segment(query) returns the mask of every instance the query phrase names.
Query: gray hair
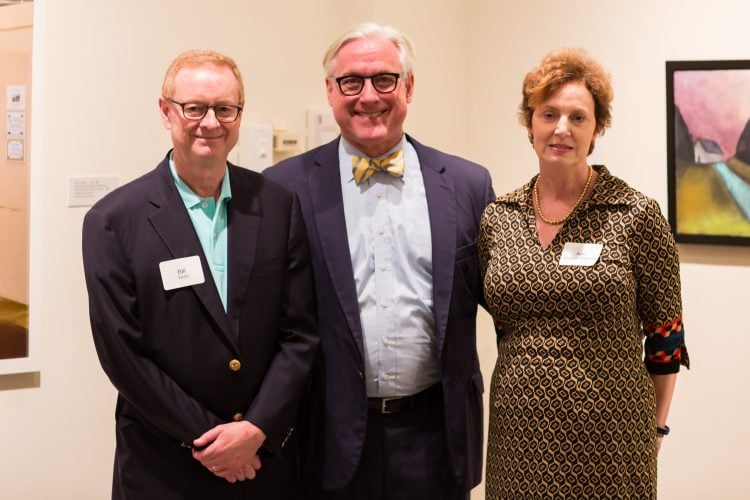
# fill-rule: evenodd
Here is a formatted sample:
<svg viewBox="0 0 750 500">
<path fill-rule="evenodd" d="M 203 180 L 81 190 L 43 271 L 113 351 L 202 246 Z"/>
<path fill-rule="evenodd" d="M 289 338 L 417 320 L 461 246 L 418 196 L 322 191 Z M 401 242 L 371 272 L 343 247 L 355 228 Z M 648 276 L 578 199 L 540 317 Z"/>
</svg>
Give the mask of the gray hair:
<svg viewBox="0 0 750 500">
<path fill-rule="evenodd" d="M 407 75 L 413 73 L 414 55 L 414 50 L 411 42 L 406 35 L 399 30 L 391 26 L 384 26 L 369 22 L 353 25 L 344 31 L 330 46 L 326 52 L 323 59 L 323 67 L 327 77 L 333 76 L 332 72 L 336 57 L 341 48 L 346 44 L 354 40 L 359 40 L 371 38 L 384 38 L 389 40 L 394 44 L 398 51 L 402 69 Z"/>
</svg>

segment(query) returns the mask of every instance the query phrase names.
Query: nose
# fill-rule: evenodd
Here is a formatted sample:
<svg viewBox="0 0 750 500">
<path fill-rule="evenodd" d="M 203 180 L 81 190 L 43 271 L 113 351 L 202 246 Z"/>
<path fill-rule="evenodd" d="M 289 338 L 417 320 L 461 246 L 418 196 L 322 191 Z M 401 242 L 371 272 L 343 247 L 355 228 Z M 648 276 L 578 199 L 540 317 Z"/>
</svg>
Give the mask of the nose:
<svg viewBox="0 0 750 500">
<path fill-rule="evenodd" d="M 200 124 L 203 127 L 211 127 L 216 126 L 221 124 L 216 117 L 214 108 L 210 106 L 203 118 L 201 119 Z"/>
<path fill-rule="evenodd" d="M 371 79 L 365 79 L 363 88 L 359 95 L 359 99 L 367 101 L 373 101 L 379 98 L 379 93 L 374 87 L 372 83 Z"/>
<path fill-rule="evenodd" d="M 561 116 L 556 125 L 555 132 L 555 134 L 560 135 L 564 135 L 568 133 L 569 129 L 569 125 L 567 117 L 563 116 Z"/>
</svg>

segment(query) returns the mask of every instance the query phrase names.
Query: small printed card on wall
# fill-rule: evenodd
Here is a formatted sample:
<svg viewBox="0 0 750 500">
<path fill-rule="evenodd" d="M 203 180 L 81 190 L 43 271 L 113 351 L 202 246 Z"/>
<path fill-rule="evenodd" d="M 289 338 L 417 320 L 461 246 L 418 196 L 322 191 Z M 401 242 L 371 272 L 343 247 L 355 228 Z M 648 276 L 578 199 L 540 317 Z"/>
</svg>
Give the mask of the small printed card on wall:
<svg viewBox="0 0 750 500">
<path fill-rule="evenodd" d="M 23 139 L 9 138 L 7 141 L 7 160 L 14 161 L 24 161 L 24 143 Z"/>
<path fill-rule="evenodd" d="M 21 137 L 25 136 L 26 120 L 25 112 L 11 111 L 13 112 L 7 112 L 6 117 L 6 135 L 9 136 Z"/>
<path fill-rule="evenodd" d="M 90 206 L 112 190 L 118 185 L 118 176 L 70 176 L 68 179 L 69 183 L 68 200 L 68 206 L 73 207 Z"/>
<path fill-rule="evenodd" d="M 6 109 L 11 110 L 24 110 L 26 106 L 26 85 L 8 85 L 6 88 Z"/>
</svg>

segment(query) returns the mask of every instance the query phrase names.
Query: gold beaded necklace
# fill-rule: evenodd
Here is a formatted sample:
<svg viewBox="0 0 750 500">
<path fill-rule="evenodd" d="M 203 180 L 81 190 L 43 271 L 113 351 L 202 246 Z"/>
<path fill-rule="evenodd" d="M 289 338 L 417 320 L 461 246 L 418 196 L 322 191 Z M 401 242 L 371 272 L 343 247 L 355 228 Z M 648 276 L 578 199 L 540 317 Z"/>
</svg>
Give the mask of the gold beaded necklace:
<svg viewBox="0 0 750 500">
<path fill-rule="evenodd" d="M 548 219 L 543 215 L 540 202 L 539 189 L 539 182 L 541 178 L 541 174 L 536 180 L 533 191 L 533 197 L 537 212 L 541 220 L 545 223 L 551 225 L 560 225 L 568 220 L 582 202 L 589 188 L 593 174 L 593 169 L 588 165 L 588 173 L 584 187 L 581 193 L 575 203 L 564 217 L 556 220 L 552 220 Z"/>
</svg>

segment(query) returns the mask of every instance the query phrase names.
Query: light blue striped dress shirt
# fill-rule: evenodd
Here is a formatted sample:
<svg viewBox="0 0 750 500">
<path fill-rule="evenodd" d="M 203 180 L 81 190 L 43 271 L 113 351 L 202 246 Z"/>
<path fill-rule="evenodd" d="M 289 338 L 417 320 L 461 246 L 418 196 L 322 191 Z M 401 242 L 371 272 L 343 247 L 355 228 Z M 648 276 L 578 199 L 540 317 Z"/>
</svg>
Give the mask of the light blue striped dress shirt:
<svg viewBox="0 0 750 500">
<path fill-rule="evenodd" d="M 225 311 L 227 307 L 227 243 L 228 239 L 227 220 L 227 206 L 231 196 L 231 191 L 227 167 L 222 181 L 221 190 L 217 201 L 212 197 L 201 198 L 178 175 L 170 154 L 170 169 L 177 189 L 186 207 L 194 227 L 210 269 Z"/>
<path fill-rule="evenodd" d="M 431 231 L 425 190 L 418 157 L 414 148 L 405 138 L 383 157 L 403 147 L 405 163 L 404 178 L 397 178 L 378 171 L 368 180 L 358 185 L 353 181 L 352 158 L 365 156 L 341 138 L 339 155 L 343 201 L 348 239 L 359 304 L 365 351 L 365 378 L 368 397 L 391 397 L 412 395 L 436 383 L 440 378 L 433 312 Z"/>
</svg>

